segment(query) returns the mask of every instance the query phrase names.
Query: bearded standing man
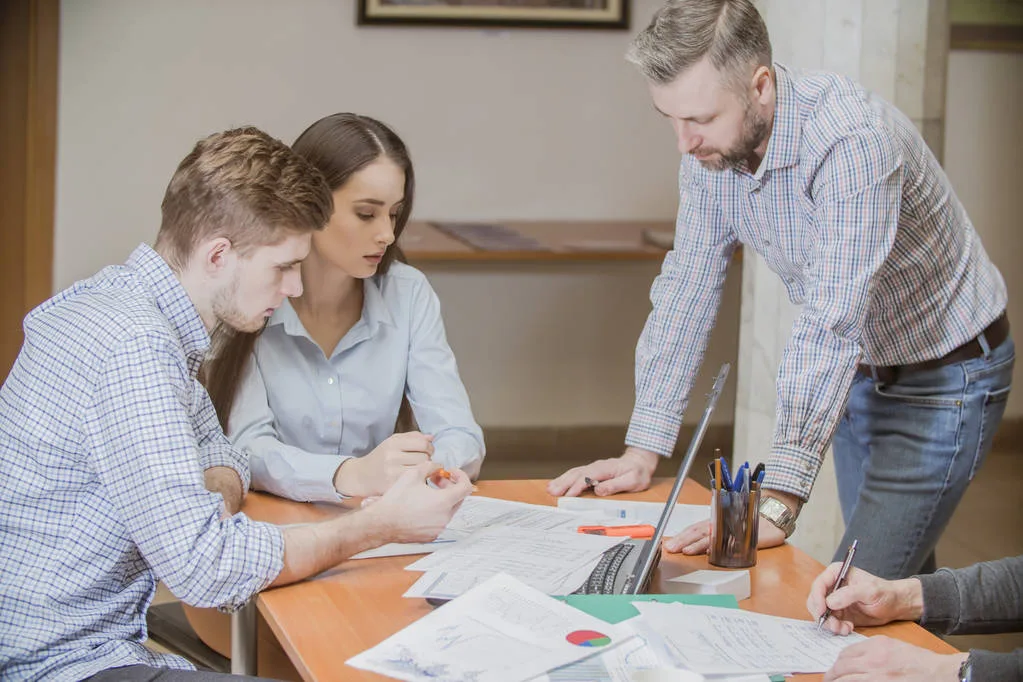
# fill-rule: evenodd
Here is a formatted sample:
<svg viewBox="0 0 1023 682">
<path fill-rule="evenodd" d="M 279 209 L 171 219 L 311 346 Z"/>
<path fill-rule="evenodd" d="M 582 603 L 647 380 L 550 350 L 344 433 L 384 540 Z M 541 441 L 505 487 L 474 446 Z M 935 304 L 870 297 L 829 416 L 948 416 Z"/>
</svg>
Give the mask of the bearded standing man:
<svg viewBox="0 0 1023 682">
<path fill-rule="evenodd" d="M 627 57 L 645 76 L 655 108 L 671 123 L 683 156 L 679 177 L 680 198 L 675 242 L 651 291 L 653 307 L 636 350 L 636 401 L 623 455 L 572 469 L 548 484 L 551 495 L 578 495 L 594 479 L 598 496 L 647 488 L 659 457 L 672 453 L 686 403 L 716 317 L 729 259 L 739 242 L 758 252 L 783 280 L 792 301 L 803 306 L 783 355 L 777 378 L 777 422 L 767 458 L 759 534 L 760 547 L 779 545 L 791 534 L 830 443 L 833 448 L 846 533 L 835 555 L 840 560 L 852 538 L 860 539 L 855 565 L 888 580 L 935 570 L 933 547 L 989 449 L 1010 389 L 1015 352 L 1006 315 L 1007 290 L 941 167 L 914 126 L 900 111 L 851 80 L 836 74 L 801 72 L 773 62 L 767 27 L 750 0 L 671 0 L 633 41 Z M 709 523 L 702 521 L 664 543 L 669 552 L 705 553 L 709 544 Z"/>
</svg>

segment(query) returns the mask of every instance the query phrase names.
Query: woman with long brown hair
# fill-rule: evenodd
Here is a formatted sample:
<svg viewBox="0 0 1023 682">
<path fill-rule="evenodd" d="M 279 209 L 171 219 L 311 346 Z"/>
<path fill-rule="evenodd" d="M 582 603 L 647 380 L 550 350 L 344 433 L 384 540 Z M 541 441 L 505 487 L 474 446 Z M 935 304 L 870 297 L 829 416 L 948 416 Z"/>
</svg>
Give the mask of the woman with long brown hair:
<svg viewBox="0 0 1023 682">
<path fill-rule="evenodd" d="M 411 215 L 415 176 L 406 146 L 390 128 L 369 117 L 340 112 L 317 121 L 299 136 L 292 148 L 321 170 L 333 192 L 334 212 L 329 224 L 313 237 L 311 253 L 301 265 L 303 292 L 275 311 L 260 334 L 229 334 L 218 340 L 215 357 L 204 370 L 206 385 L 230 440 L 249 453 L 253 488 L 301 501 L 331 501 L 347 496 L 381 495 L 405 468 L 429 458 L 476 476 L 485 453 L 481 429 L 475 421 L 444 330 L 437 297 L 423 273 L 401 262 L 396 242 Z M 414 417 L 423 432 L 401 428 Z"/>
</svg>

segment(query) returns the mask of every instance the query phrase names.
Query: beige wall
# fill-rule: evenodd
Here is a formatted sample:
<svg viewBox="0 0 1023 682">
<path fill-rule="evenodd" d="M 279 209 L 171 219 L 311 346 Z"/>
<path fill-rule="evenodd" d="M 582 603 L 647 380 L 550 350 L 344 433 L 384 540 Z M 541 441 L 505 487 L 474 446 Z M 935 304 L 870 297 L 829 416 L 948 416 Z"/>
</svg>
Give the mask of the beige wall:
<svg viewBox="0 0 1023 682">
<path fill-rule="evenodd" d="M 632 32 L 510 31 L 410 28 L 356 28 L 351 0 L 305 0 L 291 3 L 263 0 L 65 0 L 62 6 L 57 215 L 54 284 L 59 288 L 127 255 L 139 241 L 151 241 L 158 225 L 160 199 L 173 168 L 200 135 L 250 122 L 290 142 L 310 121 L 333 111 L 356 110 L 390 122 L 408 142 L 418 169 L 417 217 L 450 219 L 609 218 L 670 218 L 675 211 L 677 154 L 669 130 L 650 107 L 642 82 L 621 57 L 631 33 L 651 15 L 659 0 L 634 1 Z M 657 267 L 647 264 L 464 268 L 432 266 L 426 270 L 441 298 L 451 338 L 480 422 L 495 426 L 625 423 L 632 407 L 632 351 L 649 304 L 645 295 Z M 1010 253 L 1021 253 L 1018 220 L 1020 193 L 1009 187 L 1012 175 L 995 172 L 996 160 L 1006 169 L 1023 133 L 1023 125 L 1012 109 L 976 105 L 1012 96 L 1019 111 L 1021 62 L 981 55 L 963 68 L 956 54 L 950 71 L 948 167 L 988 246 L 1005 268 Z M 707 365 L 735 358 L 739 292 L 733 276 Z M 1023 281 L 1006 267 L 1016 305 L 1023 296 Z M 731 420 L 731 391 L 717 411 L 718 422 Z M 962 122 L 985 116 L 1000 116 L 998 126 Z M 1010 411 L 1023 414 L 1022 390 L 1011 398 Z"/>
<path fill-rule="evenodd" d="M 622 57 L 631 33 L 616 31 L 492 31 L 457 29 L 355 27 L 352 0 L 217 0 L 70 0 L 63 3 L 59 168 L 55 283 L 59 288 L 125 256 L 140 241 L 153 239 L 158 224 L 160 199 L 174 167 L 198 137 L 225 127 L 251 122 L 289 142 L 316 117 L 346 109 L 371 114 L 393 125 L 409 144 L 417 169 L 416 217 L 486 220 L 545 218 L 671 218 L 675 212 L 677 155 L 668 126 L 653 112 L 642 81 Z M 633 349 L 649 307 L 647 295 L 657 264 L 547 266 L 428 267 L 426 271 L 441 297 L 447 326 L 479 421 L 488 426 L 622 424 L 628 421 L 633 399 Z M 738 282 L 730 283 L 730 306 L 708 358 L 713 366 L 736 355 Z M 660 0 L 634 1 L 634 16 L 647 20 Z M 731 390 L 716 415 L 719 422 L 731 422 Z"/>
<path fill-rule="evenodd" d="M 950 58 L 948 77 L 945 142 L 945 167 L 958 196 L 965 206 L 992 259 L 1002 272 L 1009 292 L 1008 310 L 1019 354 L 1023 347 L 1023 186 L 1018 165 L 1023 144 L 1023 54 L 952 51 Z M 1018 418 L 1023 416 L 1023 359 L 1017 359 L 1014 376 L 1014 388 L 1009 397 L 1006 414 Z"/>
</svg>

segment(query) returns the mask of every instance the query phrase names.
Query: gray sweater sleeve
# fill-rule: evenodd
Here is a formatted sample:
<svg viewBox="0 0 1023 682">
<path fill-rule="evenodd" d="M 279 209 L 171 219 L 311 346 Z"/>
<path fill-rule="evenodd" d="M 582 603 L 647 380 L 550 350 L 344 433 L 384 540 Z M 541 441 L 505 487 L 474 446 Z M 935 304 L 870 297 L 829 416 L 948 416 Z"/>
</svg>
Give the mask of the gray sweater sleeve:
<svg viewBox="0 0 1023 682">
<path fill-rule="evenodd" d="M 924 609 L 921 625 L 931 630 L 945 634 L 976 634 L 1023 631 L 1023 555 L 997 561 L 980 563 L 963 569 L 940 569 L 933 575 L 916 576 L 922 584 Z M 996 653 L 980 650 L 972 650 L 973 678 L 976 682 L 998 681 L 1023 682 L 1023 649 L 1018 649 L 1012 653 Z"/>
</svg>

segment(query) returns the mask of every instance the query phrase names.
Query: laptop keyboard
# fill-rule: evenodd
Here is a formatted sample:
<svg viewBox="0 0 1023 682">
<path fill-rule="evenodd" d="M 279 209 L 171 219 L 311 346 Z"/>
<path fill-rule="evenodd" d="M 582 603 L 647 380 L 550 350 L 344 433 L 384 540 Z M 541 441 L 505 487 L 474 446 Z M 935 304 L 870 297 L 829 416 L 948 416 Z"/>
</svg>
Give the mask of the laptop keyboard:
<svg viewBox="0 0 1023 682">
<path fill-rule="evenodd" d="M 619 570 L 631 551 L 635 549 L 637 545 L 630 543 L 623 543 L 605 551 L 599 562 L 586 581 L 574 594 L 614 594 L 614 587 Z"/>
</svg>

